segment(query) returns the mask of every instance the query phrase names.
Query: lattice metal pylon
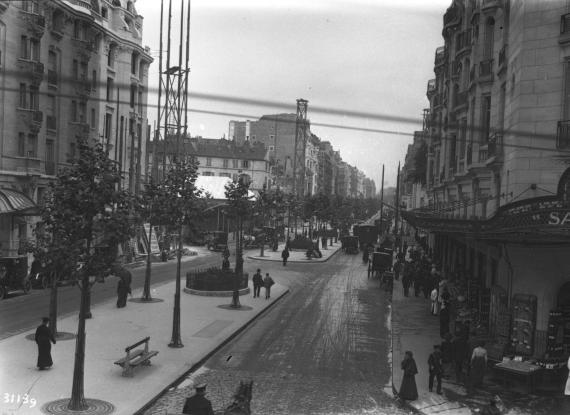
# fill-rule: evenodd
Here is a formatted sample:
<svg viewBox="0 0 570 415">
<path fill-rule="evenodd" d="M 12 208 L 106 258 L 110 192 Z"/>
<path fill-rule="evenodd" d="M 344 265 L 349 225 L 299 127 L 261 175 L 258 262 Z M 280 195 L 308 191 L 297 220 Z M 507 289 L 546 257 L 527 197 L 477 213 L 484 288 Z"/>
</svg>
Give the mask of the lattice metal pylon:
<svg viewBox="0 0 570 415">
<path fill-rule="evenodd" d="M 293 193 L 299 196 L 303 196 L 306 194 L 305 183 L 306 145 L 308 133 L 308 124 L 307 117 L 308 101 L 303 99 L 297 99 L 296 129 L 295 138 L 295 146 L 293 164 Z"/>
</svg>

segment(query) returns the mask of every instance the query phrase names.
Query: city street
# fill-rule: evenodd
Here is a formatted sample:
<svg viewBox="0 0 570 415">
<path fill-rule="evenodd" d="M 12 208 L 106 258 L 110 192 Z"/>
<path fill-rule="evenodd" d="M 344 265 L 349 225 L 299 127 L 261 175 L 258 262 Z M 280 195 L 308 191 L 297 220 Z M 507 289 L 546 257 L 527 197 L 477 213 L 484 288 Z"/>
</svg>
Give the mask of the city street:
<svg viewBox="0 0 570 415">
<path fill-rule="evenodd" d="M 49 314 L 50 289 L 33 289 L 27 296 L 20 292 L 15 292 L 6 299 L 0 301 L 0 340 L 34 328 L 38 326 L 42 316 Z M 219 252 L 210 252 L 202 247 L 192 247 L 192 250 L 199 252 L 198 256 L 183 257 L 182 270 L 182 279 L 184 284 L 186 271 L 191 269 L 219 265 L 221 261 Z M 77 313 L 79 309 L 80 295 L 78 288 L 67 285 L 58 288 L 58 316 L 64 316 Z M 170 260 L 166 263 L 158 262 L 152 264 L 151 284 L 173 281 L 175 277 L 176 267 L 176 260 Z M 109 277 L 104 283 L 94 284 L 91 299 L 93 306 L 116 296 L 117 278 Z M 131 289 L 135 290 L 144 286 L 145 264 L 131 270 L 133 278 Z M 92 316 L 96 319 L 96 315 Z"/>
<path fill-rule="evenodd" d="M 289 286 L 290 294 L 277 303 L 269 312 L 208 360 L 191 378 L 169 392 L 146 411 L 146 415 L 181 412 L 185 398 L 193 393 L 192 385 L 196 382 L 208 382 L 208 394 L 216 411 L 227 406 L 240 381 L 253 380 L 252 414 L 397 414 L 410 412 L 399 408 L 383 389 L 391 386 L 389 355 L 390 351 L 389 296 L 378 288 L 378 282 L 368 280 L 360 255 L 349 255 L 339 252 L 327 262 L 311 264 L 290 264 L 285 268 L 278 262 L 246 261 L 246 269 L 261 268 L 263 273 L 268 272 L 281 284 Z M 242 304 L 265 300 L 249 298 L 242 299 Z"/>
</svg>

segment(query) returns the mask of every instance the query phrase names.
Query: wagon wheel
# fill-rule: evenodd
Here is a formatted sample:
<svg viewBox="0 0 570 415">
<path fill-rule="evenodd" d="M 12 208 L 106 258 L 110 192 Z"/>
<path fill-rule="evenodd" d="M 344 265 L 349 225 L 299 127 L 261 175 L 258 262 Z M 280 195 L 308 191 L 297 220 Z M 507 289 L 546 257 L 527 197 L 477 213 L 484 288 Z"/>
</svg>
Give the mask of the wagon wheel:
<svg viewBox="0 0 570 415">
<path fill-rule="evenodd" d="M 7 290 L 6 292 L 6 287 L 4 285 L 0 285 L 0 299 L 4 299 L 6 296 Z"/>
<path fill-rule="evenodd" d="M 31 283 L 29 279 L 27 279 L 23 282 L 22 287 L 22 288 L 25 294 L 27 294 L 31 289 L 32 288 Z"/>
</svg>

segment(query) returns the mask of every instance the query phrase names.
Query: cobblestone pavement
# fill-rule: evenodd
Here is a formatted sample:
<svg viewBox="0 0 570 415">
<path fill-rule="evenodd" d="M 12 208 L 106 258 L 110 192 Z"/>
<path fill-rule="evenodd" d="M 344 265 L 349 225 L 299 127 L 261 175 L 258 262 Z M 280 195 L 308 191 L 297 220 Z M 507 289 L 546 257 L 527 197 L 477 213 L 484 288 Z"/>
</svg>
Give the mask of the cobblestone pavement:
<svg viewBox="0 0 570 415">
<path fill-rule="evenodd" d="M 180 413 L 186 397 L 191 396 L 193 381 L 208 383 L 208 396 L 217 410 L 227 406 L 240 380 L 254 380 L 252 407 L 252 414 L 392 414 L 401 415 L 410 413 L 408 409 L 399 406 L 382 389 L 391 384 L 390 369 L 390 330 L 388 325 L 390 309 L 389 296 L 378 287 L 378 281 L 368 280 L 360 256 L 347 255 L 340 253 L 327 263 L 288 265 L 286 269 L 278 264 L 262 264 L 263 272 L 270 272 L 275 280 L 290 287 L 291 292 L 269 312 L 211 358 L 199 373 L 162 397 L 144 415 L 163 415 L 167 413 Z M 247 301 L 259 301 L 251 298 Z"/>
</svg>

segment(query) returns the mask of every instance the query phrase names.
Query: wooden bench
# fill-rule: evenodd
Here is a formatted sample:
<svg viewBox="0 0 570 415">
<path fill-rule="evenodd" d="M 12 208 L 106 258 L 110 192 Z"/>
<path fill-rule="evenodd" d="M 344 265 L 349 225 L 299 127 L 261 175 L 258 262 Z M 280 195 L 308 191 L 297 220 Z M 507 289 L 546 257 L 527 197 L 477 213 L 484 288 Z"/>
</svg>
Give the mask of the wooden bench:
<svg viewBox="0 0 570 415">
<path fill-rule="evenodd" d="M 150 365 L 150 359 L 159 353 L 156 351 L 148 351 L 148 343 L 151 337 L 147 337 L 132 345 L 125 348 L 126 356 L 119 360 L 113 363 L 120 366 L 124 368 L 123 369 L 122 376 L 131 377 L 133 376 L 133 368 L 137 366 L 142 364 L 147 366 Z M 144 349 L 139 349 L 131 351 L 143 343 L 145 344 Z"/>
</svg>

